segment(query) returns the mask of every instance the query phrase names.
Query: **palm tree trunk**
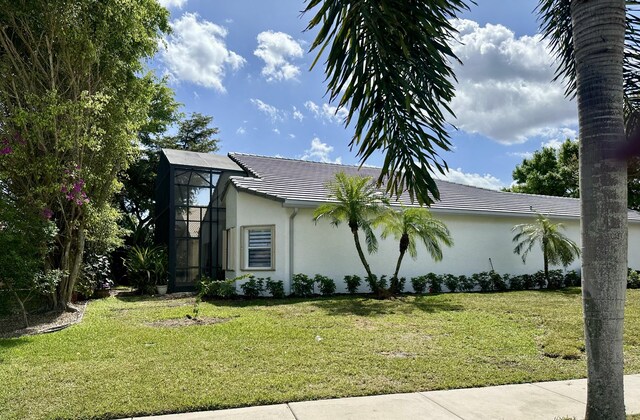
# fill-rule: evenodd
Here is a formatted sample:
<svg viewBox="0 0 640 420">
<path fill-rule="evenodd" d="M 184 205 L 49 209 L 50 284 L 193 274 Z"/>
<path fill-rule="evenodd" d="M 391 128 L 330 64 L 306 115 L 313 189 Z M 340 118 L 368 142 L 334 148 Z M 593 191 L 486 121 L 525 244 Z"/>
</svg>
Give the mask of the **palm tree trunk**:
<svg viewBox="0 0 640 420">
<path fill-rule="evenodd" d="M 588 374 L 588 387 L 586 419 L 625 419 L 623 383 L 623 325 L 627 262 L 627 208 L 626 165 L 612 156 L 625 142 L 623 119 L 623 55 L 625 28 L 625 0 L 572 0 L 571 9 L 575 57 L 580 140 L 580 176 L 583 303 Z"/>
<path fill-rule="evenodd" d="M 358 232 L 358 228 L 354 229 L 352 227 L 352 231 L 355 243 L 356 248 L 361 261 L 366 271 L 369 278 L 372 278 L 372 273 L 369 265 L 366 259 L 360 243 Z"/>
<path fill-rule="evenodd" d="M 399 250 L 400 254 L 397 263 L 396 268 L 394 274 L 394 276 L 397 280 L 398 276 L 400 267 L 405 253 L 408 248 L 409 244 L 409 237 L 408 235 L 405 231 L 401 236 L 399 244 Z"/>
<path fill-rule="evenodd" d="M 545 248 L 543 252 L 544 266 L 544 271 L 545 279 L 547 282 L 547 287 L 549 284 L 549 279 L 548 260 L 548 256 L 546 248 Z"/>
<path fill-rule="evenodd" d="M 401 251 L 398 258 L 394 274 L 394 278 L 398 279 L 399 270 L 401 266 L 402 261 L 405 254 L 405 252 Z"/>
</svg>

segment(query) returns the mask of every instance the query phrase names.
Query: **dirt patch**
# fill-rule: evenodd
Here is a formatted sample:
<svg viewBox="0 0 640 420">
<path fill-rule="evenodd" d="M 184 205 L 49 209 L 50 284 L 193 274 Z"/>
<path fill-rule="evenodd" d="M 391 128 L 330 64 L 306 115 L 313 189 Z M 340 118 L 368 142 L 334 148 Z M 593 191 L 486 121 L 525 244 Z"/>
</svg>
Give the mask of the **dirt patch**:
<svg viewBox="0 0 640 420">
<path fill-rule="evenodd" d="M 42 313 L 31 314 L 28 316 L 29 328 L 24 328 L 24 322 L 21 314 L 12 315 L 8 317 L 0 318 L 0 338 L 13 338 L 54 332 L 64 329 L 81 321 L 86 307 L 86 302 L 81 302 L 68 305 L 77 311 L 73 312 L 67 311 L 53 311 Z"/>
<path fill-rule="evenodd" d="M 416 354 L 398 351 L 394 352 L 381 352 L 380 354 L 389 358 L 412 358 L 416 357 Z"/>
<path fill-rule="evenodd" d="M 150 322 L 144 324 L 151 327 L 165 327 L 172 328 L 177 327 L 210 325 L 224 323 L 230 321 L 230 318 L 201 317 L 196 319 L 194 318 L 183 317 L 181 318 L 177 318 L 162 320 Z"/>
</svg>

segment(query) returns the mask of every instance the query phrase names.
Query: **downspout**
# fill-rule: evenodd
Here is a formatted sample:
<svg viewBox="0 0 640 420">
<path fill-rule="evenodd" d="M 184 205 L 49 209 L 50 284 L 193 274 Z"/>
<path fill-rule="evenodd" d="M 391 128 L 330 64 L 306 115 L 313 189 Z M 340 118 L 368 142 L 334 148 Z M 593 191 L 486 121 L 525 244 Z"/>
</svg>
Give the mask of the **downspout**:
<svg viewBox="0 0 640 420">
<path fill-rule="evenodd" d="M 295 207 L 289 219 L 289 294 L 293 293 L 292 292 L 292 283 L 294 272 L 294 220 L 297 214 L 298 214 L 299 208 Z"/>
</svg>

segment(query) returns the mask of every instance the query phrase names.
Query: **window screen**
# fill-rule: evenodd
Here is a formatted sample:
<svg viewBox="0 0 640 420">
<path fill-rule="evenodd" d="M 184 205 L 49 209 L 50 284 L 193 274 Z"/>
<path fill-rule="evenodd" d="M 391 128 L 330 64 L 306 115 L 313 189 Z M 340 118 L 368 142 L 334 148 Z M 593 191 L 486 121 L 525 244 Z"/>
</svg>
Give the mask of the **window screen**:
<svg viewBox="0 0 640 420">
<path fill-rule="evenodd" d="M 269 269 L 273 267 L 273 227 L 251 227 L 245 229 L 246 234 L 245 239 L 246 251 L 245 255 L 246 267 L 252 269 L 256 268 Z"/>
</svg>

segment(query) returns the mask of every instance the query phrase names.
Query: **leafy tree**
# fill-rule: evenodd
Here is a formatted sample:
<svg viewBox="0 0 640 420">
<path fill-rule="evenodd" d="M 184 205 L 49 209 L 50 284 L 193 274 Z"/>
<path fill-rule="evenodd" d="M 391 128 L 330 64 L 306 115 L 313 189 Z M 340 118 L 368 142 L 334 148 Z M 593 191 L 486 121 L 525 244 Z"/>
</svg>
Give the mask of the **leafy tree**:
<svg viewBox="0 0 640 420">
<path fill-rule="evenodd" d="M 377 251 L 378 247 L 377 239 L 373 231 L 373 221 L 385 210 L 385 206 L 388 202 L 377 189 L 370 177 L 354 176 L 349 176 L 341 172 L 335 175 L 335 180 L 327 185 L 330 199 L 335 201 L 323 204 L 316 209 L 313 216 L 316 222 L 322 218 L 328 218 L 334 226 L 338 227 L 343 222 L 347 223 L 352 233 L 357 251 L 359 257 L 369 278 L 373 278 L 373 274 L 362 249 L 359 236 L 360 228 L 364 233 L 368 252 L 373 253 Z"/>
<path fill-rule="evenodd" d="M 579 149 L 578 143 L 567 139 L 558 150 L 551 147 L 543 147 L 540 151 L 535 151 L 532 157 L 524 159 L 521 164 L 517 165 L 513 173 L 513 178 L 516 184 L 510 188 L 504 190 L 508 191 L 522 193 L 570 197 L 579 197 L 578 183 L 579 165 L 578 153 Z"/>
<path fill-rule="evenodd" d="M 523 263 L 526 263 L 526 258 L 535 245 L 539 244 L 543 254 L 544 270 L 544 274 L 547 281 L 549 280 L 549 264 L 567 266 L 580 256 L 580 249 L 575 243 L 559 231 L 565 228 L 562 223 L 553 223 L 550 219 L 539 213 L 537 213 L 535 222 L 528 224 L 520 224 L 513 227 L 512 231 L 516 232 L 513 241 L 516 245 L 513 252 L 522 256 Z"/>
<path fill-rule="evenodd" d="M 376 222 L 384 227 L 381 237 L 384 239 L 392 234 L 396 240 L 399 240 L 399 255 L 393 276 L 397 280 L 404 255 L 408 251 L 410 256 L 415 260 L 417 256 L 416 242 L 419 240 L 423 243 L 431 257 L 436 261 L 441 261 L 443 257 L 441 244 L 451 247 L 453 243 L 449 230 L 443 222 L 435 218 L 427 208 L 403 208 L 398 210 L 390 209 Z"/>
<path fill-rule="evenodd" d="M 4 180 L 8 191 L 22 202 L 49 215 L 57 226 L 56 247 L 47 254 L 47 265 L 65 273 L 57 288 L 56 305 L 65 308 L 81 270 L 83 253 L 87 241 L 93 242 L 95 248 L 109 249 L 119 245 L 122 231 L 117 224 L 119 213 L 113 206 L 113 195 L 120 187 L 117 177 L 132 161 L 137 152 L 135 134 L 145 124 L 154 90 L 153 77 L 145 74 L 142 61 L 152 56 L 158 48 L 161 33 L 168 31 L 168 12 L 154 0 L 121 0 L 117 2 L 91 2 L 76 0 L 31 1 L 27 0 L 0 0 L 0 171 L 0 179 Z"/>
<path fill-rule="evenodd" d="M 213 117 L 200 114 L 201 113 L 192 113 L 190 117 L 182 120 L 178 124 L 178 133 L 173 136 L 162 137 L 158 143 L 159 147 L 206 153 L 214 152 L 219 149 L 218 145 L 219 139 L 214 137 L 220 131 L 215 127 L 210 127 Z"/>
</svg>

